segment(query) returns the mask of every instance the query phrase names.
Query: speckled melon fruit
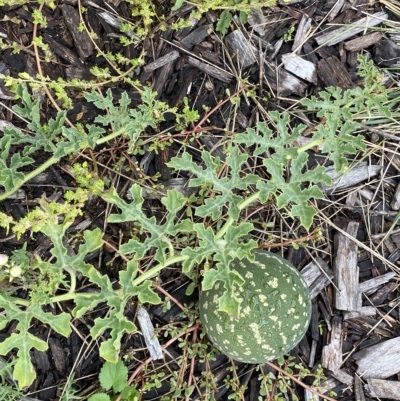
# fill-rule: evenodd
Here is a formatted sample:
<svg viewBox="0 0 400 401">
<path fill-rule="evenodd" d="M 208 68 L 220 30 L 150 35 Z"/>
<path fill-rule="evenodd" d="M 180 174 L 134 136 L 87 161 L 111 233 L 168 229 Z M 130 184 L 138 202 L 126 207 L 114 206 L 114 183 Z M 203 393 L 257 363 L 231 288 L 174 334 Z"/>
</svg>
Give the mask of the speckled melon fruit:
<svg viewBox="0 0 400 401">
<path fill-rule="evenodd" d="M 231 268 L 238 271 L 245 280 L 245 284 L 236 290 L 236 295 L 241 301 L 239 314 L 237 318 L 219 310 L 218 299 L 223 295 L 224 287 L 222 282 L 217 282 L 212 289 L 201 293 L 199 306 L 201 320 L 206 333 L 217 349 L 231 358 L 241 362 L 250 363 L 263 363 L 277 358 L 287 353 L 297 345 L 307 330 L 311 317 L 311 300 L 309 290 L 305 282 L 293 265 L 276 254 L 264 251 L 255 251 L 255 261 L 251 262 L 246 259 L 234 261 Z"/>
</svg>

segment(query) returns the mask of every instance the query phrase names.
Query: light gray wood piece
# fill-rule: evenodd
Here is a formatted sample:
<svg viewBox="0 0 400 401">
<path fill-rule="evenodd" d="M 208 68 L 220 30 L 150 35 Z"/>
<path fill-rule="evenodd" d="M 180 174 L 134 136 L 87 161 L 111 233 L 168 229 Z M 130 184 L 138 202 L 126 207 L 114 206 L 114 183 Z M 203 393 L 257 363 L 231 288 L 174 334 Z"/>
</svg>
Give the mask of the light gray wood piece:
<svg viewBox="0 0 400 401">
<path fill-rule="evenodd" d="M 8 195 L 7 199 L 20 200 L 26 199 L 27 197 L 25 190 L 21 189 L 18 190 L 9 196 Z M 0 195 L 2 195 L 6 192 L 3 191 L 0 191 Z"/>
<path fill-rule="evenodd" d="M 15 99 L 11 92 L 6 88 L 4 87 L 0 87 L 0 99 L 9 100 L 13 100 Z"/>
<path fill-rule="evenodd" d="M 374 192 L 373 192 L 368 188 L 361 188 L 357 191 L 359 195 L 360 194 L 361 197 L 369 201 L 371 201 L 374 197 Z"/>
<path fill-rule="evenodd" d="M 342 363 L 342 342 L 343 338 L 342 327 L 342 319 L 338 316 L 334 316 L 332 320 L 332 330 L 330 334 L 330 340 L 329 344 L 323 347 L 321 365 L 325 368 L 331 371 L 335 374 L 337 374 Z"/>
<path fill-rule="evenodd" d="M 267 22 L 263 12 L 260 8 L 250 10 L 248 17 L 248 23 L 252 28 L 255 32 L 256 32 L 261 36 L 263 36 L 265 32 L 265 26 Z"/>
<path fill-rule="evenodd" d="M 117 18 L 111 14 L 105 11 L 97 13 L 99 14 L 97 15 L 102 18 L 106 23 L 120 31 L 122 27 L 122 21 Z M 128 30 L 122 33 L 130 38 L 133 38 L 137 40 L 141 40 L 139 36 L 137 36 L 132 30 Z"/>
<path fill-rule="evenodd" d="M 392 200 L 390 204 L 390 207 L 394 210 L 400 210 L 400 184 L 398 184 L 396 188 L 396 190 Z"/>
<path fill-rule="evenodd" d="M 331 283 L 334 275 L 332 270 L 328 266 L 321 258 L 317 257 L 316 262 L 312 261 L 305 266 L 301 271 L 301 274 L 310 290 L 311 298 L 315 298 L 322 290 L 324 288 Z"/>
<path fill-rule="evenodd" d="M 339 13 L 345 3 L 345 0 L 337 0 L 331 9 L 330 8 L 329 14 L 327 17 L 327 19 L 329 22 L 336 18 L 336 17 Z"/>
<path fill-rule="evenodd" d="M 373 378 L 380 379 L 384 379 L 400 372 L 400 337 L 396 337 L 391 339 L 361 350 L 353 355 L 354 360 L 355 359 L 358 366 L 357 373 L 363 379 Z"/>
<path fill-rule="evenodd" d="M 310 353 L 309 357 L 308 366 L 312 368 L 315 364 L 315 360 L 318 343 L 319 342 L 314 339 L 312 339 L 312 341 L 310 349 Z"/>
<path fill-rule="evenodd" d="M 312 19 L 305 13 L 304 13 L 297 28 L 293 43 L 291 50 L 294 52 L 300 50 L 302 45 L 305 41 L 305 39 L 310 28 L 312 23 Z"/>
<path fill-rule="evenodd" d="M 329 32 L 316 37 L 314 38 L 319 46 L 323 46 L 327 45 L 331 46 L 350 38 L 361 32 L 365 31 L 366 28 L 371 27 L 378 25 L 384 21 L 388 19 L 388 15 L 384 12 L 378 12 L 354 22 L 353 24 L 344 26 Z"/>
<path fill-rule="evenodd" d="M 270 63 L 266 60 L 264 60 L 264 74 L 265 78 L 272 90 L 276 91 L 278 96 L 290 96 L 291 94 L 295 94 L 299 96 L 303 96 L 308 85 L 306 83 L 284 69 L 280 68 L 278 69 L 274 63 Z"/>
<path fill-rule="evenodd" d="M 286 54 L 282 56 L 282 61 L 285 69 L 298 77 L 314 84 L 317 84 L 318 80 L 317 76 L 316 67 L 313 63 L 303 58 L 292 53 L 293 54 Z"/>
<path fill-rule="evenodd" d="M 157 69 L 173 61 L 177 58 L 179 57 L 179 52 L 175 50 L 174 50 L 169 53 L 165 55 L 150 63 L 143 67 L 144 72 L 149 72 Z"/>
<path fill-rule="evenodd" d="M 163 352 L 157 337 L 154 336 L 154 327 L 152 323 L 149 315 L 147 311 L 143 306 L 139 306 L 137 317 L 140 328 L 150 355 L 153 360 L 163 359 Z"/>
<path fill-rule="evenodd" d="M 349 222 L 345 230 L 348 234 L 348 236 L 341 233 L 336 234 L 335 239 L 336 251 L 336 255 L 334 259 L 334 271 L 336 288 L 334 288 L 335 298 L 335 305 L 338 310 L 352 311 L 359 310 L 362 305 L 361 294 L 359 290 L 359 269 L 357 265 L 357 254 L 358 246 L 351 238 L 356 238 L 359 225 L 357 222 Z"/>
<path fill-rule="evenodd" d="M 381 172 L 382 166 L 376 165 L 368 165 L 367 162 L 361 162 L 356 166 L 347 171 L 345 174 L 335 172 L 334 167 L 330 166 L 327 168 L 325 173 L 332 178 L 332 185 L 329 186 L 325 185 L 321 185 L 321 189 L 325 192 L 329 194 L 335 191 L 355 185 L 361 182 L 372 178 Z"/>
<path fill-rule="evenodd" d="M 359 291 L 362 293 L 370 294 L 376 291 L 377 288 L 382 285 L 386 283 L 397 275 L 395 272 L 389 272 L 379 276 L 375 277 L 359 284 Z"/>
<path fill-rule="evenodd" d="M 363 384 L 359 377 L 356 375 L 355 374 L 354 381 L 354 387 L 355 399 L 358 401 L 366 401 L 363 388 Z"/>
<path fill-rule="evenodd" d="M 197 68 L 213 77 L 218 79 L 222 81 L 222 82 L 229 83 L 231 80 L 233 76 L 229 73 L 221 69 L 201 61 L 193 57 L 189 56 L 188 59 L 188 63 L 193 66 L 197 67 Z"/>
<path fill-rule="evenodd" d="M 378 42 L 382 39 L 382 34 L 379 32 L 375 32 L 370 34 L 359 37 L 356 38 L 351 40 L 344 43 L 344 48 L 348 51 L 355 52 L 368 47 Z"/>
<path fill-rule="evenodd" d="M 336 373 L 332 373 L 332 376 L 339 380 L 340 382 L 345 384 L 349 386 L 353 386 L 354 380 L 353 376 L 349 374 L 345 371 L 343 369 L 339 369 Z"/>
<path fill-rule="evenodd" d="M 327 330 L 330 331 L 332 330 L 331 321 L 332 315 L 331 315 L 323 302 L 319 302 L 318 305 L 326 324 Z M 322 294 L 324 294 L 323 292 Z"/>
<path fill-rule="evenodd" d="M 390 34 L 389 32 L 389 37 L 393 42 L 397 42 L 400 41 L 400 32 L 395 33 L 391 32 Z"/>
<path fill-rule="evenodd" d="M 369 316 L 375 316 L 376 312 L 376 308 L 372 306 L 367 306 L 365 307 L 361 307 L 361 309 L 357 311 L 353 311 L 345 312 L 343 314 L 343 319 L 346 320 L 359 318 Z"/>
<path fill-rule="evenodd" d="M 19 129 L 19 128 L 14 125 L 10 122 L 5 120 L 0 120 L 0 131 L 4 131 L 5 128 L 12 129 L 20 130 Z M 11 98 L 14 99 L 14 97 Z"/>
<path fill-rule="evenodd" d="M 367 390 L 372 397 L 379 398 L 384 398 L 398 400 L 400 399 L 400 382 L 396 381 L 391 381 L 371 378 L 367 380 Z"/>
<path fill-rule="evenodd" d="M 245 68 L 250 66 L 256 63 L 258 55 L 258 51 L 249 41 L 240 30 L 236 30 L 229 34 L 225 37 L 224 42 L 233 60 L 239 64 L 241 68 Z"/>
</svg>

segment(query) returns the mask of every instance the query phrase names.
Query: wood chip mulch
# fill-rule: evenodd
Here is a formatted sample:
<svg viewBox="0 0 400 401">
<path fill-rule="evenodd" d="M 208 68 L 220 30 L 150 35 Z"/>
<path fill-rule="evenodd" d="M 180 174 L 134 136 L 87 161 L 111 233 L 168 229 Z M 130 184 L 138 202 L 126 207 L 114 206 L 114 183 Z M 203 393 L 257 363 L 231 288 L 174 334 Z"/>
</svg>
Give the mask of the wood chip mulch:
<svg viewBox="0 0 400 401">
<path fill-rule="evenodd" d="M 158 98 L 173 106 L 181 107 L 186 96 L 190 106 L 204 115 L 204 105 L 213 108 L 230 93 L 237 91 L 240 75 L 257 87 L 257 93 L 264 104 L 242 103 L 233 117 L 229 102 L 210 118 L 208 125 L 224 129 L 227 120 L 240 131 L 253 126 L 263 110 L 287 110 L 302 97 L 314 94 L 328 86 L 351 88 L 362 83 L 357 74 L 357 53 L 370 53 L 376 65 L 382 68 L 398 68 L 400 58 L 399 31 L 386 33 L 379 29 L 388 22 L 400 19 L 378 1 L 319 0 L 315 1 L 280 1 L 278 5 L 262 12 L 254 11 L 245 26 L 235 16 L 228 33 L 223 39 L 215 30 L 218 13 L 211 10 L 191 27 L 176 31 L 167 27 L 169 23 L 188 16 L 192 7 L 187 5 L 172 13 L 168 2 L 154 3 L 157 14 L 166 13 L 167 28 L 163 30 L 156 24 L 146 40 L 122 48 L 119 41 L 121 20 L 131 18 L 128 5 L 121 1 L 112 6 L 100 1 L 86 2 L 85 24 L 98 36 L 94 43 L 103 52 L 121 53 L 127 58 L 137 58 L 142 52 L 146 52 L 145 65 L 135 70 L 131 76 L 158 93 Z M 320 221 L 326 240 L 318 250 L 285 248 L 285 254 L 296 266 L 300 266 L 313 294 L 313 317 L 309 332 L 300 344 L 298 349 L 304 364 L 314 371 L 319 363 L 325 368 L 329 388 L 336 392 L 338 400 L 400 399 L 400 305 L 398 288 L 400 249 L 400 229 L 397 224 L 400 207 L 399 155 L 396 135 L 381 144 L 382 131 L 370 129 L 366 137 L 372 143 L 380 143 L 381 157 L 372 156 L 345 186 L 325 190 L 329 202 L 320 204 L 330 222 Z M 82 395 L 88 394 L 99 386 L 96 380 L 101 364 L 97 347 L 88 334 L 95 318 L 106 314 L 107 310 L 99 310 L 74 322 L 74 329 L 69 339 L 55 334 L 42 324 L 32 328 L 32 332 L 49 343 L 49 351 L 32 353 L 38 377 L 29 390 L 30 397 L 43 401 L 57 400 L 71 371 Z M 37 32 L 50 47 L 53 57 L 50 62 L 42 62 L 43 74 L 51 78 L 95 80 L 90 67 L 109 67 L 85 33 L 78 30 L 79 18 L 77 1 L 62 2 L 53 10 L 43 8 L 49 24 Z M 62 161 L 59 165 L 41 174 L 14 196 L 1 204 L 0 209 L 17 219 L 24 216 L 28 208 L 44 193 L 56 200 L 63 192 L 52 189 L 73 186 L 72 178 L 66 172 L 68 161 Z M 33 28 L 31 12 L 37 5 L 33 3 L 25 6 L 0 7 L 0 36 L 6 42 L 17 41 L 23 47 L 30 44 Z M 28 47 L 17 53 L 8 48 L 0 54 L 0 72 L 14 76 L 23 71 L 34 77 L 38 72 L 34 55 Z M 174 155 L 174 148 L 167 148 L 159 153 L 146 154 L 135 160 L 147 175 L 159 174 L 166 187 L 181 187 L 180 183 L 171 178 L 171 171 L 164 163 Z M 74 123 L 91 121 L 97 114 L 95 107 L 71 90 L 74 106 L 67 116 Z M 196 302 L 197 293 L 186 297 L 187 278 L 171 274 L 164 277 L 166 290 L 182 303 Z M 244 385 L 248 386 L 244 400 L 257 400 L 260 385 L 256 375 L 248 374 L 248 367 L 238 364 L 238 373 Z M 173 304 L 167 312 L 160 306 L 149 308 L 153 323 L 162 326 L 179 319 L 180 308 Z M 221 355 L 212 366 L 219 388 L 215 400 L 226 400 L 230 393 L 222 383 L 226 374 L 226 359 Z M 123 352 L 137 351 L 134 358 L 145 360 L 148 356 L 141 334 L 124 339 Z M 92 205 L 74 230 L 104 225 L 96 206 Z M 22 246 L 26 236 L 19 240 L 1 230 L 0 235 L 0 253 L 8 253 Z M 110 87 L 116 99 L 126 90 L 135 103 L 140 98 L 132 86 L 121 83 Z M 29 244 L 30 251 L 43 256 L 52 245 L 40 236 Z M 219 138 L 211 134 L 198 138 L 204 148 L 214 152 Z M 182 350 L 174 345 L 167 348 L 166 361 L 173 367 Z M 162 387 L 144 394 L 142 399 L 160 399 L 169 389 L 164 381 Z M 1 127 L 8 123 L 19 124 L 8 110 L 0 104 Z M 13 103 L 12 93 L 0 83 L 0 100 L 10 108 Z M 122 154 L 99 155 L 104 164 L 112 166 Z M 50 104 L 43 102 L 43 115 L 55 114 Z M 14 330 L 12 326 L 0 332 L 0 342 Z M 157 205 L 149 196 L 146 206 L 157 212 Z M 311 395 L 296 386 L 303 399 L 311 399 Z M 286 36 L 291 27 L 297 28 L 292 38 Z M 136 306 L 126 313 L 135 319 Z M 356 177 L 363 172 L 367 174 L 361 183 Z M 173 124 L 166 121 L 160 129 L 167 129 Z M 39 155 L 37 162 L 46 161 L 46 155 Z M 202 364 L 196 363 L 195 372 L 201 372 Z M 195 391 L 190 400 L 202 399 Z M 113 258 L 104 254 L 104 264 Z M 396 70 L 392 70 L 395 85 Z"/>
</svg>

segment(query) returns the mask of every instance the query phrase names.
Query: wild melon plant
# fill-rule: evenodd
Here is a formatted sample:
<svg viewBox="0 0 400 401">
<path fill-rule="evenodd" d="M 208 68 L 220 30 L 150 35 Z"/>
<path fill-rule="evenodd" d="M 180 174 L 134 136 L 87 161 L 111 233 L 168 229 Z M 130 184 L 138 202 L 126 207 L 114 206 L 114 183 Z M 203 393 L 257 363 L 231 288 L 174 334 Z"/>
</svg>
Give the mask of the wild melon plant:
<svg viewBox="0 0 400 401">
<path fill-rule="evenodd" d="M 3 290 L 0 294 L 0 330 L 5 329 L 13 320 L 17 322 L 12 334 L 0 343 L 0 356 L 15 351 L 14 377 L 21 387 L 29 386 L 36 377 L 30 358 L 30 350 L 46 351 L 47 343 L 29 331 L 33 320 L 49 325 L 55 332 L 67 337 L 71 332 L 70 319 L 80 317 L 100 304 L 109 306 L 107 317 L 96 319 L 90 333 L 95 340 L 107 332 L 107 336 L 100 346 L 100 356 L 112 364 L 118 361 L 122 337 L 137 330 L 135 324 L 124 315 L 129 300 L 154 304 L 162 302 L 151 281 L 163 270 L 171 266 L 180 268 L 183 273 L 196 279 L 199 266 L 203 292 L 218 290 L 215 311 L 235 318 L 240 316 L 243 301 L 242 292 L 249 290 L 246 273 L 238 267 L 241 263 L 251 269 L 258 243 L 252 238 L 253 224 L 242 219 L 242 212 L 251 205 L 273 203 L 289 218 L 298 219 L 305 229 L 311 228 L 316 211 L 310 201 L 325 197 L 318 185 L 332 183 L 323 165 L 308 170 L 308 150 L 318 146 L 337 171 L 346 171 L 348 157 L 364 150 L 363 136 L 355 133 L 361 126 L 351 117 L 364 115 L 366 120 L 375 111 L 389 116 L 392 104 L 384 87 L 378 82 L 379 73 L 367 62 L 360 60 L 361 73 L 365 75 L 365 87 L 344 91 L 330 87 L 317 96 L 300 101 L 304 108 L 321 120 L 316 125 L 308 144 L 300 147 L 295 144 L 307 127 L 301 123 L 291 124 L 291 116 L 287 113 L 269 112 L 269 123 L 261 122 L 242 133 L 235 134 L 225 143 L 223 159 L 203 150 L 195 160 L 187 148 L 167 164 L 179 174 L 189 174 L 189 186 L 201 189 L 202 196 L 189 198 L 173 189 L 160 197 L 165 213 L 161 221 L 145 212 L 142 186 L 136 183 L 130 187 L 131 202 L 114 188 L 103 190 L 96 184 L 96 191 L 113 209 L 107 220 L 108 224 L 129 223 L 133 229 L 123 237 L 117 251 L 123 258 L 117 284 L 85 259 L 103 245 L 103 233 L 99 228 L 84 231 L 73 254 L 67 251 L 64 241 L 70 228 L 90 194 L 90 189 L 79 188 L 66 194 L 63 202 L 51 202 L 43 198 L 39 206 L 18 222 L 4 212 L 0 213 L 0 226 L 16 231 L 18 237 L 26 230 L 42 233 L 52 241 L 51 258 L 45 260 L 38 256 L 31 258 L 23 248 L 3 262 L 0 279 Z M 131 150 L 135 150 L 140 136 L 149 127 L 156 128 L 168 108 L 156 100 L 150 89 L 143 92 L 141 106 L 131 110 L 129 97 L 125 93 L 116 104 L 109 92 L 104 96 L 96 92 L 85 93 L 85 97 L 106 114 L 97 116 L 93 124 L 78 128 L 64 126 L 65 111 L 46 122 L 41 120 L 39 101 L 32 99 L 25 87 L 18 87 L 20 105 L 13 106 L 15 112 L 29 121 L 26 133 L 17 128 L 5 128 L 0 141 L 0 184 L 4 189 L 0 200 L 4 200 L 32 178 L 62 158 L 106 143 L 119 136 L 125 137 Z M 33 169 L 35 153 L 40 150 L 50 155 L 46 163 Z M 74 304 L 71 314 L 50 308 L 64 300 Z M 93 288 L 89 291 L 79 289 L 79 277 L 83 277 Z M 251 173 L 247 166 L 260 165 L 264 176 Z M 26 288 L 26 297 L 21 296 L 20 288 Z M 275 305 L 282 300 L 274 298 Z M 282 342 L 279 349 L 286 350 Z"/>
</svg>

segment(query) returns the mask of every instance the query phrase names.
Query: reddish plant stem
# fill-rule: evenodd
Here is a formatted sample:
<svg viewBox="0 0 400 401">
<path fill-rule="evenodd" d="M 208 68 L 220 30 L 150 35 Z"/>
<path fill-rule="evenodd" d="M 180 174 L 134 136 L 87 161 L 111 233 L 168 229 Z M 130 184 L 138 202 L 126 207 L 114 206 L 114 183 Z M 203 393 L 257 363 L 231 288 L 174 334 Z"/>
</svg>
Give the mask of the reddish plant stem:
<svg viewBox="0 0 400 401">
<path fill-rule="evenodd" d="M 298 384 L 304 388 L 308 390 L 314 394 L 329 401 L 338 401 L 326 395 L 322 394 L 308 386 L 291 374 L 287 372 L 283 369 L 276 365 L 271 362 L 266 362 L 267 365 L 276 370 L 282 374 L 285 375 Z"/>
<path fill-rule="evenodd" d="M 197 331 L 200 326 L 201 325 L 197 324 L 189 328 L 184 332 L 166 342 L 162 347 L 164 349 L 168 347 L 175 342 L 178 338 L 183 336 L 193 331 Z M 144 366 L 148 364 L 152 361 L 152 360 L 151 356 L 144 361 L 136 369 L 131 375 L 128 380 L 127 384 L 130 385 L 138 374 L 139 374 Z M 115 401 L 121 401 L 121 395 L 119 395 L 116 399 Z"/>
<path fill-rule="evenodd" d="M 187 387 L 190 387 L 191 385 L 194 374 L 195 364 L 196 358 L 194 355 L 191 359 L 190 370 L 187 385 Z M 193 341 L 192 339 L 193 344 L 195 344 L 197 340 L 197 329 L 196 329 L 193 334 Z M 190 401 L 190 395 L 188 395 L 185 397 L 185 401 Z"/>
</svg>

